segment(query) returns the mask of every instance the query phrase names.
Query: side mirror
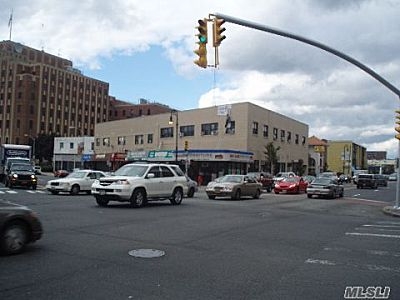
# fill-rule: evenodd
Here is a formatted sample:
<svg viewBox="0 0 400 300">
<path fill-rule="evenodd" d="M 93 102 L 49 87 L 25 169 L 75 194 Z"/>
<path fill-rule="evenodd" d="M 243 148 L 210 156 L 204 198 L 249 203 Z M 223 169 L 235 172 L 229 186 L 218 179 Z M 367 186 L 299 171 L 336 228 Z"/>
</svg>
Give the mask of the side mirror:
<svg viewBox="0 0 400 300">
<path fill-rule="evenodd" d="M 153 173 L 148 173 L 146 177 L 149 178 L 155 178 L 155 174 Z"/>
</svg>

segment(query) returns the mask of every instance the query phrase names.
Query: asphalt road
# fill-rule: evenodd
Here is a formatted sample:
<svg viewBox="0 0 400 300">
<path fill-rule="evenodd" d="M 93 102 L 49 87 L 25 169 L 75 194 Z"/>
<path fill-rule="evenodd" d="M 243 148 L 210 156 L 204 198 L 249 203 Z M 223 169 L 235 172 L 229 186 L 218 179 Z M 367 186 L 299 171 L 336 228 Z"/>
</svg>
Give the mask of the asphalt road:
<svg viewBox="0 0 400 300">
<path fill-rule="evenodd" d="M 32 191 L 17 189 L 11 194 L 4 189 L 0 198 L 27 205 L 39 213 L 45 230 L 43 239 L 32 245 L 21 255 L 0 257 L 0 299 L 221 299 L 343 299 L 346 286 L 375 286 L 390 287 L 390 299 L 398 299 L 400 294 L 400 219 L 384 215 L 380 209 L 388 203 L 375 197 L 374 201 L 351 195 L 353 186 L 347 186 L 344 198 L 335 200 L 309 199 L 304 195 L 285 195 L 263 194 L 261 198 L 237 201 L 225 200 L 208 200 L 202 191 L 192 199 L 185 199 L 180 206 L 173 206 L 168 202 L 152 203 L 145 208 L 135 209 L 116 203 L 106 208 L 99 208 L 91 195 L 51 195 L 42 190 Z M 166 255 L 156 258 L 139 258 L 128 255 L 130 250 L 153 249 L 164 251 Z M 377 196 L 379 192 L 364 190 Z"/>
</svg>

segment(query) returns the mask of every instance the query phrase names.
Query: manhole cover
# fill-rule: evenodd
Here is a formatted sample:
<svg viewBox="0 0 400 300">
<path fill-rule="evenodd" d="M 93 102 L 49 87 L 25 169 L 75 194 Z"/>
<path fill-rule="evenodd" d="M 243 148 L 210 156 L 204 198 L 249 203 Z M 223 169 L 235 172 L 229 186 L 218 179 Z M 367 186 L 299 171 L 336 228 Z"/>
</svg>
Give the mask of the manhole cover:
<svg viewBox="0 0 400 300">
<path fill-rule="evenodd" d="M 153 249 L 135 249 L 137 250 L 133 250 L 129 251 L 129 255 L 134 257 L 143 258 L 153 258 L 160 257 L 165 255 L 165 252 L 161 250 Z"/>
</svg>

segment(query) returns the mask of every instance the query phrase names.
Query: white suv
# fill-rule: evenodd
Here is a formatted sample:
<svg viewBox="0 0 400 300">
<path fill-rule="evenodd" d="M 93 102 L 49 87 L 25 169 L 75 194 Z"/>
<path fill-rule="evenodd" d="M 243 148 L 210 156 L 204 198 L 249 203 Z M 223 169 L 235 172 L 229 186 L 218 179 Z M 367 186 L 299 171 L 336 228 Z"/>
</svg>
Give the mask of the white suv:
<svg viewBox="0 0 400 300">
<path fill-rule="evenodd" d="M 133 207 L 141 207 L 145 205 L 147 201 L 154 200 L 162 200 L 169 199 L 173 205 L 179 205 L 182 201 L 183 195 L 187 194 L 188 189 L 187 180 L 183 172 L 177 165 L 159 164 L 132 163 L 123 166 L 115 172 L 113 176 L 105 177 L 95 181 L 92 185 L 92 195 L 94 195 L 99 206 L 107 206 L 109 201 L 130 202 Z"/>
</svg>

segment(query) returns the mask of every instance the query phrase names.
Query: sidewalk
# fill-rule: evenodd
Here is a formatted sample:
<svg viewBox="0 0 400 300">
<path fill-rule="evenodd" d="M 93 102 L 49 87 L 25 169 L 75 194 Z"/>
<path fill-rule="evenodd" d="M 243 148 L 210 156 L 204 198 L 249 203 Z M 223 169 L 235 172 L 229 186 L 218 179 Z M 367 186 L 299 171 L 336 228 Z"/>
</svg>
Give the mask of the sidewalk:
<svg viewBox="0 0 400 300">
<path fill-rule="evenodd" d="M 400 217 L 400 207 L 390 206 L 386 206 L 383 208 L 383 212 L 388 215 L 390 215 L 396 217 Z"/>
</svg>

